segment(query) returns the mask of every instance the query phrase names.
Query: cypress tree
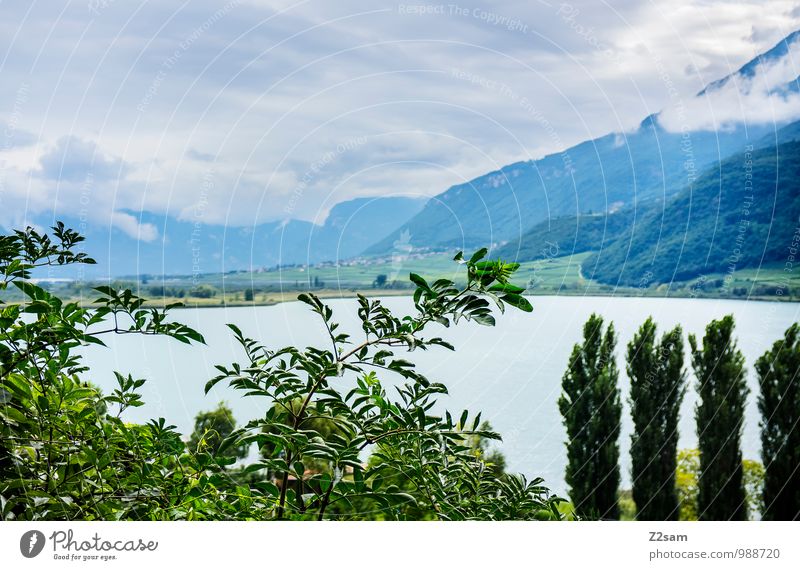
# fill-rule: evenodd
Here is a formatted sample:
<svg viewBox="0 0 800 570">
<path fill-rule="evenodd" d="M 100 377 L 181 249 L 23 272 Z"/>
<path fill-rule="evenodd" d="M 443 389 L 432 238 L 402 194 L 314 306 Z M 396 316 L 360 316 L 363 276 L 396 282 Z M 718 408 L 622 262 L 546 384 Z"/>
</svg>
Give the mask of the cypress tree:
<svg viewBox="0 0 800 570">
<path fill-rule="evenodd" d="M 707 327 L 701 350 L 694 335 L 689 336 L 692 353 L 692 365 L 698 381 L 699 402 L 695 412 L 700 455 L 700 471 L 698 501 L 699 520 L 747 520 L 747 508 L 743 477 L 742 457 L 740 444 L 744 420 L 744 411 L 748 390 L 745 379 L 744 358 L 733 337 L 734 320 L 732 315 L 728 315 L 719 320 L 712 321 Z"/>
<path fill-rule="evenodd" d="M 675 480 L 677 464 L 678 426 L 679 409 L 685 393 L 684 351 L 681 327 L 677 326 L 666 334 L 657 343 L 655 322 L 649 317 L 628 345 L 627 350 L 627 370 L 631 386 L 630 400 L 634 429 L 631 440 L 632 476 L 632 495 L 637 508 L 637 520 L 678 520 L 679 503 Z"/>
<path fill-rule="evenodd" d="M 761 426 L 762 458 L 765 470 L 763 497 L 764 511 L 761 517 L 766 520 L 800 520 L 800 385 L 800 324 L 795 323 L 786 331 L 784 339 L 775 342 L 772 348 L 757 360 L 755 367 L 760 381 L 760 393 L 758 405 L 762 417 Z"/>
<path fill-rule="evenodd" d="M 618 385 L 618 371 L 614 357 L 616 338 L 613 323 L 603 333 L 603 318 L 593 313 L 583 327 L 584 342 L 574 346 L 570 359 L 570 365 L 562 380 L 563 391 L 558 403 L 568 435 L 566 481 L 570 488 L 570 498 L 578 515 L 587 518 L 619 519 L 617 496 L 620 479 L 618 438 L 620 429 L 621 407 Z"/>
</svg>

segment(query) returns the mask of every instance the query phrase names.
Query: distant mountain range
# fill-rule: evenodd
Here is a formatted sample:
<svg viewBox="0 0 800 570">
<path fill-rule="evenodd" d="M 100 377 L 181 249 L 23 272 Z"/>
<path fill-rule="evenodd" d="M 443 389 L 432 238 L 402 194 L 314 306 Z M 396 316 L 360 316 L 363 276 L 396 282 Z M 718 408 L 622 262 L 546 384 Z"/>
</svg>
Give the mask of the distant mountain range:
<svg viewBox="0 0 800 570">
<path fill-rule="evenodd" d="M 772 146 L 756 145 L 705 171 L 694 184 L 666 201 L 653 201 L 636 209 L 630 208 L 612 213 L 566 217 L 539 224 L 524 234 L 519 248 L 507 246 L 496 252 L 499 257 L 532 260 L 589 252 L 593 252 L 582 264 L 582 276 L 608 284 L 646 287 L 655 284 L 689 280 L 701 275 L 731 273 L 737 270 L 778 263 L 785 264 L 800 240 L 800 144 L 796 124 L 779 135 L 783 144 Z"/>
<path fill-rule="evenodd" d="M 424 205 L 424 199 L 403 197 L 355 198 L 335 205 L 322 225 L 298 220 L 277 221 L 250 227 L 230 227 L 187 221 L 145 213 L 138 214 L 139 223 L 150 223 L 159 229 L 159 238 L 151 242 L 136 240 L 116 228 L 90 226 L 82 232 L 87 238 L 87 251 L 98 261 L 97 265 L 82 267 L 86 280 L 110 276 L 159 275 L 185 275 L 259 269 L 279 265 L 314 264 L 327 261 L 349 259 L 359 254 L 372 243 L 416 214 Z M 80 228 L 79 220 L 60 218 L 71 227 Z"/>
<path fill-rule="evenodd" d="M 402 232 L 409 236 L 411 245 L 421 250 L 472 248 L 490 244 L 501 246 L 506 254 L 525 250 L 524 233 L 541 221 L 589 213 L 611 212 L 658 200 L 667 200 L 680 192 L 707 168 L 719 168 L 720 160 L 740 152 L 748 145 L 775 134 L 775 124 L 744 125 L 712 131 L 670 132 L 660 126 L 658 113 L 644 119 L 635 132 L 608 134 L 534 161 L 516 163 L 451 188 L 430 200 L 422 211 L 393 233 L 367 250 L 367 254 L 384 255 Z M 734 73 L 709 85 L 694 97 L 701 99 L 721 90 L 729 83 L 740 84 L 753 76 L 758 65 L 777 61 L 787 56 L 790 44 L 800 39 L 800 32 L 793 32 L 769 51 L 756 57 Z M 779 87 L 784 91 L 797 91 L 799 82 L 795 80 Z"/>
<path fill-rule="evenodd" d="M 293 219 L 245 228 L 216 226 L 141 213 L 138 221 L 156 225 L 160 238 L 151 242 L 138 241 L 116 229 L 92 227 L 85 230 L 98 265 L 89 269 L 84 277 L 209 273 L 346 260 L 360 255 L 378 262 L 402 247 L 404 254 L 447 251 L 492 246 L 493 254 L 520 261 L 592 251 L 582 266 L 582 276 L 610 284 L 639 285 L 685 280 L 707 273 L 724 273 L 732 262 L 738 269 L 781 260 L 797 223 L 800 191 L 797 184 L 800 142 L 800 121 L 788 124 L 734 124 L 715 130 L 668 131 L 660 123 L 661 113 L 646 117 L 634 132 L 608 134 L 536 160 L 515 163 L 450 188 L 429 200 L 400 197 L 359 198 L 334 205 L 323 225 Z M 708 85 L 691 100 L 696 103 L 755 80 L 759 65 L 781 62 L 790 55 L 790 44 L 800 40 L 799 30 L 731 74 Z M 785 97 L 800 91 L 800 78 L 775 85 L 771 92 Z M 752 205 L 746 208 L 748 191 L 752 192 Z M 752 185 L 743 185 L 748 174 L 752 175 Z M 79 227 L 76 219 L 64 222 Z"/>
</svg>

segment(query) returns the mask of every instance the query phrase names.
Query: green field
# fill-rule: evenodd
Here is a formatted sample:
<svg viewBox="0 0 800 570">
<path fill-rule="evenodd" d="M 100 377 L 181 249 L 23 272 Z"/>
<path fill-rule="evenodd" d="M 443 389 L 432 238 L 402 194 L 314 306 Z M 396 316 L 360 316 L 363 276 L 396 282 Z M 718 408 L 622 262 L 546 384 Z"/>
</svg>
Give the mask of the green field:
<svg viewBox="0 0 800 570">
<path fill-rule="evenodd" d="M 154 305 L 180 301 L 192 306 L 210 306 L 252 304 L 270 304 L 295 299 L 298 292 L 311 290 L 321 297 L 351 297 L 356 291 L 369 296 L 407 295 L 412 290 L 409 273 L 417 273 L 429 280 L 445 278 L 464 283 L 464 267 L 453 261 L 450 255 L 439 254 L 385 262 L 365 262 L 337 266 L 330 264 L 307 267 L 297 266 L 253 272 L 232 272 L 224 274 L 205 274 L 194 278 L 190 276 L 170 276 L 163 279 L 119 280 L 116 285 L 134 289 Z M 783 266 L 770 266 L 759 269 L 745 269 L 729 274 L 712 274 L 688 281 L 669 284 L 644 284 L 640 287 L 616 287 L 585 278 L 580 266 L 592 253 L 585 253 L 522 263 L 515 277 L 515 282 L 526 287 L 530 295 L 599 295 L 787 300 L 800 301 L 800 273 L 785 272 Z M 61 296 L 83 302 L 92 302 L 94 283 L 54 283 L 44 285 Z M 378 286 L 379 276 L 385 276 L 385 284 Z M 252 300 L 246 292 L 252 291 Z"/>
<path fill-rule="evenodd" d="M 337 266 L 327 265 L 308 267 L 292 267 L 252 273 L 233 273 L 202 276 L 199 282 L 229 290 L 238 290 L 252 287 L 259 290 L 298 290 L 310 288 L 346 290 L 372 288 L 379 275 L 386 275 L 386 289 L 403 289 L 410 288 L 408 277 L 410 273 L 417 273 L 428 279 L 446 278 L 459 282 L 465 279 L 464 267 L 453 261 L 450 255 L 435 255 L 422 258 L 404 260 L 391 263 L 369 263 Z M 516 281 L 529 287 L 543 287 L 551 290 L 559 288 L 563 284 L 574 284 L 582 282 L 579 271 L 580 263 L 588 254 L 581 254 L 576 256 L 522 263 L 515 277 Z M 180 283 L 181 279 L 176 279 L 174 283 Z"/>
</svg>

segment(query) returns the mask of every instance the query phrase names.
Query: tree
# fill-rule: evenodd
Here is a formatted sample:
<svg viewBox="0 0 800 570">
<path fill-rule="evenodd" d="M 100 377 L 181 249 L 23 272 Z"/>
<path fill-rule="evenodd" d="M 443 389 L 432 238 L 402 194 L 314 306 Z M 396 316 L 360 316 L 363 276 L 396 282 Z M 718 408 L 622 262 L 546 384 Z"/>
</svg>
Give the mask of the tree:
<svg viewBox="0 0 800 570">
<path fill-rule="evenodd" d="M 255 293 L 253 288 L 246 288 L 244 292 L 244 300 L 247 302 L 252 302 L 254 299 Z"/>
<path fill-rule="evenodd" d="M 621 415 L 620 393 L 618 387 L 618 371 L 614 356 L 616 337 L 612 323 L 603 333 L 603 318 L 593 313 L 583 327 L 583 342 L 575 345 L 571 354 L 569 367 L 562 379 L 562 393 L 558 403 L 568 435 L 567 449 L 568 461 L 565 478 L 570 490 L 570 497 L 579 516 L 590 518 L 619 519 L 617 498 L 620 476 L 618 461 L 619 457 L 618 443 Z"/>
<path fill-rule="evenodd" d="M 189 439 L 189 450 L 195 452 L 202 452 L 209 453 L 215 457 L 229 457 L 235 459 L 244 459 L 248 453 L 248 448 L 244 446 L 222 448 L 223 441 L 230 436 L 236 428 L 236 422 L 232 411 L 224 402 L 220 402 L 215 410 L 201 412 L 196 416 L 194 430 Z"/>
<path fill-rule="evenodd" d="M 767 520 L 800 520 L 800 385 L 800 324 L 794 323 L 786 332 L 784 338 L 774 343 L 771 349 L 758 359 L 755 366 L 758 375 L 760 386 L 758 405 L 762 417 L 761 426 L 762 458 L 765 470 L 763 518 Z"/>
<path fill-rule="evenodd" d="M 632 479 L 632 495 L 637 508 L 637 520 L 677 520 L 679 512 L 679 502 L 675 481 L 677 455 L 679 409 L 685 393 L 685 378 L 682 330 L 679 325 L 667 333 L 657 343 L 655 322 L 649 317 L 627 346 L 627 371 L 631 385 L 630 403 L 634 429 L 631 439 Z"/>
<path fill-rule="evenodd" d="M 763 518 L 764 509 L 763 494 L 765 478 L 765 469 L 762 463 L 755 460 L 743 459 L 743 479 L 748 510 L 748 514 L 751 519 Z"/>
<path fill-rule="evenodd" d="M 217 289 L 211 285 L 205 284 L 200 284 L 200 285 L 192 289 L 189 293 L 190 296 L 203 299 L 207 299 L 215 297 L 217 293 Z"/>
<path fill-rule="evenodd" d="M 169 317 L 174 304 L 162 309 L 146 308 L 144 298 L 110 286 L 96 287 L 98 297 L 90 307 L 67 303 L 35 284 L 30 275 L 39 267 L 93 262 L 71 249 L 84 238 L 58 224 L 51 237 L 29 229 L 0 237 L 0 293 L 13 284 L 25 298 L 24 303 L 4 299 L 0 319 L 0 517 L 4 520 L 122 520 L 323 519 L 333 513 L 346 518 L 410 518 L 416 516 L 450 520 L 559 518 L 558 503 L 539 478 L 529 481 L 519 474 L 496 475 L 491 465 L 469 445 L 472 437 L 499 439 L 499 435 L 481 427 L 480 414 L 438 412 L 437 398 L 448 390 L 417 372 L 413 363 L 395 352 L 453 347 L 441 338 L 427 336 L 428 324 L 454 325 L 465 321 L 494 326 L 493 306 L 533 310 L 522 289 L 509 281 L 519 264 L 485 260 L 485 248 L 470 258 L 455 257 L 466 268 L 466 285 L 460 288 L 447 279 L 429 282 L 413 273 L 415 314 L 396 316 L 377 300 L 357 299 L 362 338 L 351 340 L 332 319 L 333 310 L 312 294 L 298 297 L 311 307 L 329 337 L 330 345 L 271 350 L 245 337 L 235 325 L 230 325 L 245 354 L 244 363 L 216 367 L 221 374 L 207 383 L 207 390 L 222 380 L 267 404 L 262 416 L 220 439 L 234 424 L 226 410 L 201 417 L 194 450 L 189 451 L 175 428 L 162 417 L 140 425 L 122 419 L 128 408 L 144 405 L 139 391 L 145 380 L 114 372 L 118 387 L 105 396 L 80 378 L 87 372 L 79 347 L 86 344 L 102 345 L 105 334 L 163 335 L 188 344 L 204 342 L 201 334 Z M 234 470 L 236 450 L 256 442 L 264 453 L 261 460 Z M 392 397 L 383 387 L 379 375 L 392 375 Z M 374 461 L 363 466 L 363 452 L 372 448 Z M 405 487 L 392 483 L 402 476 Z"/>
<path fill-rule="evenodd" d="M 387 282 L 387 275 L 385 274 L 378 274 L 373 283 L 373 287 L 378 288 L 382 288 L 386 286 Z"/>
<path fill-rule="evenodd" d="M 700 400 L 695 411 L 700 455 L 700 470 L 698 504 L 699 520 L 747 520 L 747 504 L 744 486 L 741 447 L 741 437 L 744 420 L 744 412 L 748 390 L 745 379 L 744 357 L 738 349 L 733 335 L 734 319 L 730 314 L 719 320 L 712 321 L 706 328 L 701 350 L 694 335 L 689 336 L 692 354 L 692 365 L 698 381 L 697 388 Z"/>
<path fill-rule="evenodd" d="M 700 452 L 696 449 L 683 449 L 678 451 L 677 455 L 676 478 L 676 487 L 680 505 L 679 512 L 679 520 L 684 521 L 693 521 L 698 520 L 698 506 L 697 502 L 698 492 L 698 483 L 700 468 Z"/>
<path fill-rule="evenodd" d="M 700 468 L 700 452 L 696 449 L 683 449 L 678 452 L 678 458 L 676 474 L 676 483 L 680 504 L 680 512 L 679 521 L 691 521 L 698 520 L 698 503 Z M 744 459 L 742 465 L 746 499 L 748 506 L 748 512 L 751 516 L 763 512 L 763 503 L 762 494 L 764 479 L 764 467 L 759 461 Z"/>
<path fill-rule="evenodd" d="M 396 352 L 454 347 L 441 338 L 425 335 L 428 325 L 434 322 L 447 327 L 465 320 L 488 326 L 495 325 L 490 300 L 500 308 L 511 306 L 529 312 L 533 307 L 522 295 L 524 289 L 509 282 L 519 264 L 483 260 L 488 250 L 482 249 L 466 260 L 460 252 L 454 259 L 466 267 L 466 284 L 459 288 L 451 280 L 439 279 L 431 283 L 413 273 L 415 314 L 398 317 L 379 301 L 358 296 L 358 315 L 361 327 L 358 340 L 339 330 L 340 325 L 333 320 L 333 310 L 310 292 L 298 296 L 317 315 L 329 341 L 325 347 L 270 349 L 243 335 L 236 325 L 229 325 L 245 354 L 245 362 L 218 367 L 221 373 L 207 384 L 206 391 L 223 380 L 249 397 L 259 397 L 270 403 L 267 413 L 236 432 L 229 439 L 238 445 L 256 443 L 262 451 L 262 459 L 251 467 L 274 473 L 276 484 L 266 484 L 256 490 L 265 503 L 274 505 L 265 518 L 311 518 L 322 520 L 339 508 L 355 519 L 368 510 L 373 517 L 406 518 L 409 512 L 429 513 L 438 520 L 492 519 L 533 519 L 545 513 L 558 518 L 557 498 L 550 496 L 541 479 L 527 480 L 521 475 L 497 476 L 469 444 L 470 437 L 499 438 L 496 433 L 481 429 L 480 415 L 435 413 L 438 396 L 447 393 L 447 388 L 426 378 Z M 323 434 L 314 426 L 321 418 L 336 422 L 336 432 Z M 399 377 L 392 385 L 397 397 L 390 397 L 379 374 Z M 307 470 L 308 459 L 327 464 L 327 470 Z M 360 458 L 367 447 L 373 448 L 371 461 L 365 466 Z M 348 505 L 359 505 L 356 513 Z"/>
<path fill-rule="evenodd" d="M 65 302 L 37 285 L 30 277 L 38 268 L 95 262 L 85 254 L 72 251 L 84 238 L 59 222 L 48 236 L 30 228 L 0 237 L 0 293 L 12 285 L 24 295 L 24 301 L 3 304 L 0 326 L 0 498 L 0 517 L 4 520 L 54 520 L 225 518 L 238 511 L 247 517 L 250 513 L 213 460 L 186 454 L 179 434 L 162 417 L 139 426 L 122 420 L 126 409 L 144 404 L 138 391 L 146 381 L 114 372 L 118 388 L 105 395 L 80 377 L 87 371 L 78 348 L 87 344 L 102 345 L 104 336 L 118 334 L 166 335 L 185 343 L 203 343 L 201 334 L 168 318 L 173 304 L 161 310 L 143 308 L 144 300 L 130 291 L 107 286 L 94 288 L 98 296 L 91 308 Z"/>
</svg>

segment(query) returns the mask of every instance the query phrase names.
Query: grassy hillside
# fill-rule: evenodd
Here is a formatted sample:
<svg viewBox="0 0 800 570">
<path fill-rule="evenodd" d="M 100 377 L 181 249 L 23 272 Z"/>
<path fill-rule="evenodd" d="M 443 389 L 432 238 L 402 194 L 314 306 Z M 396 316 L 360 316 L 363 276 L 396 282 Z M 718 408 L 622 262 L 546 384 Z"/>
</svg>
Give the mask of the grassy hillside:
<svg viewBox="0 0 800 570">
<path fill-rule="evenodd" d="M 625 234 L 588 258 L 584 267 L 593 267 L 589 275 L 604 283 L 632 285 L 648 281 L 663 283 L 687 280 L 704 274 L 732 272 L 765 264 L 786 262 L 798 227 L 800 205 L 800 143 L 792 142 L 775 147 L 742 153 L 721 163 L 719 171 L 709 172 L 663 207 L 652 206 L 638 214 L 631 235 Z"/>
<path fill-rule="evenodd" d="M 702 275 L 734 273 L 744 269 L 785 263 L 788 259 L 800 218 L 800 142 L 789 142 L 778 146 L 742 152 L 703 173 L 694 184 L 666 202 L 654 201 L 635 210 L 629 209 L 611 214 L 563 218 L 541 223 L 525 234 L 519 244 L 510 244 L 498 250 L 501 257 L 523 261 L 573 253 L 592 252 L 583 262 L 583 272 L 588 278 L 611 285 L 638 286 L 689 281 Z M 793 129 L 777 133 L 782 140 L 792 140 Z M 730 277 L 719 288 L 731 287 Z"/>
<path fill-rule="evenodd" d="M 632 209 L 607 215 L 597 214 L 558 218 L 538 224 L 524 235 L 518 243 L 508 244 L 498 250 L 497 255 L 504 259 L 522 260 L 526 261 L 563 256 L 597 250 L 629 233 L 634 218 Z"/>
</svg>

